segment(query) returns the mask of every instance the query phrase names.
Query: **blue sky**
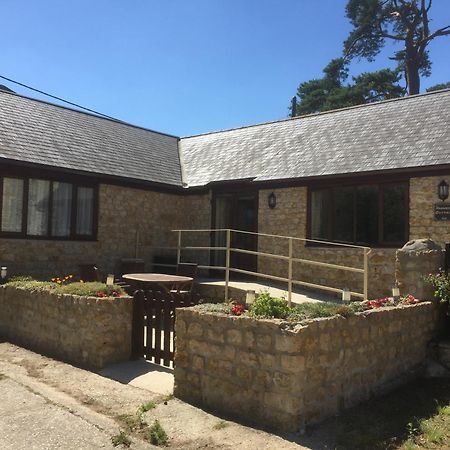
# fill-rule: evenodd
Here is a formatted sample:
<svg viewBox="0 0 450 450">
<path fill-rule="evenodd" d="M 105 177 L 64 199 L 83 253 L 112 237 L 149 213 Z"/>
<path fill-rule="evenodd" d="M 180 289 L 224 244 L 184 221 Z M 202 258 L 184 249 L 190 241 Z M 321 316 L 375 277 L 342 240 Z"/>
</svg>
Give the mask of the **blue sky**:
<svg viewBox="0 0 450 450">
<path fill-rule="evenodd" d="M 73 1 L 49 0 L 3 0 L 0 18 L 1 47 L 0 74 L 126 121 L 160 131 L 182 136 L 287 117 L 289 102 L 299 83 L 321 75 L 321 71 L 330 59 L 340 55 L 342 43 L 351 28 L 344 15 L 346 0 L 82 0 Z M 422 82 L 422 90 L 433 84 L 450 81 L 450 36 L 434 41 L 430 47 L 434 74 Z M 450 23 L 450 0 L 435 0 L 431 16 L 433 29 Z M 353 74 L 389 66 L 390 46 L 373 63 L 355 61 L 352 65 Z M 10 85 L 17 92 L 32 96 L 36 95 L 21 88 Z"/>
</svg>

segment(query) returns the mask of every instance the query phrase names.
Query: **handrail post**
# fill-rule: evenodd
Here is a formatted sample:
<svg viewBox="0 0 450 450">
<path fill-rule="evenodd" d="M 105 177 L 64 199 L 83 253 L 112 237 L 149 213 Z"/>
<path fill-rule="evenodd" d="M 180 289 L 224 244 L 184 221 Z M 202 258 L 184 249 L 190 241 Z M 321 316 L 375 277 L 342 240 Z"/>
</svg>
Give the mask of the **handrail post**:
<svg viewBox="0 0 450 450">
<path fill-rule="evenodd" d="M 182 234 L 182 230 L 178 230 L 178 236 L 177 253 L 177 265 L 180 264 L 181 260 L 181 252 Z"/>
<path fill-rule="evenodd" d="M 229 300 L 228 299 L 229 282 L 230 274 L 230 259 L 231 237 L 231 230 L 227 228 L 226 233 L 226 256 L 225 283 L 225 301 Z"/>
<path fill-rule="evenodd" d="M 368 300 L 368 250 L 366 247 L 364 250 L 364 284 L 363 288 L 364 300 Z"/>
<path fill-rule="evenodd" d="M 289 251 L 288 272 L 288 306 L 291 307 L 292 301 L 292 288 L 293 268 L 293 240 L 291 236 L 289 239 Z"/>
</svg>

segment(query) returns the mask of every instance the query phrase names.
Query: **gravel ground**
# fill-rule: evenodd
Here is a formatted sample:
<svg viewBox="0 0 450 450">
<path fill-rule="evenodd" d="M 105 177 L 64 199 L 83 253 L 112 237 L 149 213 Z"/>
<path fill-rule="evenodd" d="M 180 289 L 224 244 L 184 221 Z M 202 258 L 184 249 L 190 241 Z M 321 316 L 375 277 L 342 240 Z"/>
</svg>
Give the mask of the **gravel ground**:
<svg viewBox="0 0 450 450">
<path fill-rule="evenodd" d="M 1 449 L 83 449 L 112 448 L 111 437 L 124 429 L 133 441 L 132 448 L 152 448 L 150 444 L 143 441 L 143 435 L 148 426 L 157 418 L 169 436 L 168 447 L 181 449 L 300 449 L 304 448 L 315 449 L 331 448 L 314 436 L 314 440 L 303 436 L 289 435 L 279 436 L 265 431 L 245 426 L 211 414 L 183 402 L 105 378 L 96 374 L 40 355 L 3 341 L 0 345 L 0 442 Z M 141 426 L 129 428 L 126 419 L 139 417 L 136 413 L 141 404 L 152 401 L 156 406 L 142 415 Z"/>
</svg>

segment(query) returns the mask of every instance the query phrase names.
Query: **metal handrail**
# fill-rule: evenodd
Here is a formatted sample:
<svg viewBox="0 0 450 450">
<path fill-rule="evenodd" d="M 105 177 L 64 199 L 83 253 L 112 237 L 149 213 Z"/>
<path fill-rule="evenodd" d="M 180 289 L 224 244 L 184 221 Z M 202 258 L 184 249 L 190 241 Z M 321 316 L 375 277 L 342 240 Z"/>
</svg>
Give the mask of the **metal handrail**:
<svg viewBox="0 0 450 450">
<path fill-rule="evenodd" d="M 356 297 L 366 299 L 368 298 L 368 256 L 371 250 L 370 247 L 347 244 L 287 236 L 253 232 L 230 229 L 178 229 L 172 231 L 178 233 L 178 243 L 177 247 L 164 247 L 177 250 L 177 264 L 181 263 L 181 254 L 182 250 L 194 250 L 225 251 L 225 266 L 203 265 L 197 266 L 202 269 L 213 269 L 225 271 L 225 299 L 228 298 L 230 276 L 230 272 L 240 273 L 278 281 L 287 282 L 288 286 L 288 302 L 291 306 L 293 284 L 332 292 L 340 293 L 344 290 L 328 286 L 293 279 L 293 263 L 300 263 L 363 274 L 363 293 L 350 291 L 350 295 Z M 322 244 L 329 246 L 343 247 L 357 249 L 363 251 L 363 268 L 328 263 L 301 258 L 295 258 L 293 255 L 293 241 L 310 242 Z M 254 255 L 260 257 L 271 258 L 280 260 L 284 260 L 288 262 L 288 278 L 231 267 L 231 252 Z M 274 238 L 287 239 L 289 244 L 288 256 L 239 248 L 231 247 L 231 233 L 241 233 Z M 195 233 L 198 232 L 226 232 L 226 246 L 182 246 L 182 233 Z"/>
</svg>

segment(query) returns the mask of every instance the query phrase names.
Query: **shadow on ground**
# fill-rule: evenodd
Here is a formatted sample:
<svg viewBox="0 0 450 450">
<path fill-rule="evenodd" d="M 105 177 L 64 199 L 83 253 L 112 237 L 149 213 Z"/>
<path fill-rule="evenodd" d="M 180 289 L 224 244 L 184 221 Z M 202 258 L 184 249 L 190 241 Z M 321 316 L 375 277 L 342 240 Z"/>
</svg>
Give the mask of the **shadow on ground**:
<svg viewBox="0 0 450 450">
<path fill-rule="evenodd" d="M 395 391 L 352 408 L 312 429 L 302 438 L 296 441 L 312 449 L 324 449 L 328 448 L 339 449 L 381 449 L 385 450 L 398 448 L 408 439 L 411 428 L 416 423 L 422 419 L 427 419 L 437 414 L 438 406 L 450 405 L 450 379 L 446 378 L 434 379 L 418 379 L 403 386 Z M 330 436 L 329 442 L 319 441 L 319 437 Z"/>
<path fill-rule="evenodd" d="M 133 386 L 148 390 L 152 392 L 161 394 L 168 395 L 173 393 L 173 387 L 174 383 L 173 370 L 150 362 L 144 359 L 134 360 L 110 365 L 98 372 L 99 375 L 119 382 L 125 384 L 129 384 Z"/>
</svg>

